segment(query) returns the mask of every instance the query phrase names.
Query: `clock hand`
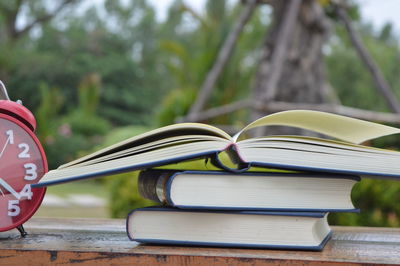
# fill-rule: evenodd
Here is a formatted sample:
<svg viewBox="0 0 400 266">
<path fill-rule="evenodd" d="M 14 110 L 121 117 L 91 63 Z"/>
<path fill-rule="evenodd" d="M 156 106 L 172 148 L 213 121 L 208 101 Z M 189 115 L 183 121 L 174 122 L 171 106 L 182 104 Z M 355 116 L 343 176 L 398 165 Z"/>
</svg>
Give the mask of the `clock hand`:
<svg viewBox="0 0 400 266">
<path fill-rule="evenodd" d="M 11 141 L 11 135 L 9 135 L 6 141 L 6 142 L 3 147 L 0 153 L 0 156 L 1 158 L 7 146 Z"/>
<path fill-rule="evenodd" d="M 13 189 L 10 185 L 1 178 L 0 179 L 0 184 L 13 195 L 14 195 L 14 197 L 18 199 L 19 201 L 20 199 L 20 194 Z"/>
</svg>

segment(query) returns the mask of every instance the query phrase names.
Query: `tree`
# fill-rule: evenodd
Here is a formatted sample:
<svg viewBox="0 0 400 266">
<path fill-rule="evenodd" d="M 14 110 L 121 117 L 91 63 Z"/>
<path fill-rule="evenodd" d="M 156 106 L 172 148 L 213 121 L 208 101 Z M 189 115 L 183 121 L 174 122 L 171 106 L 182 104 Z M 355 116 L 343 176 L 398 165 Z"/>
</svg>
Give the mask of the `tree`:
<svg viewBox="0 0 400 266">
<path fill-rule="evenodd" d="M 254 101 L 264 103 L 268 109 L 268 102 L 274 101 L 312 103 L 321 103 L 329 101 L 328 92 L 329 88 L 326 83 L 325 74 L 324 56 L 322 52 L 322 48 L 329 35 L 331 25 L 322 7 L 317 1 L 309 0 L 294 0 L 290 1 L 270 1 L 273 8 L 273 20 L 265 41 L 263 45 L 263 52 L 260 61 L 253 91 L 253 97 Z M 254 110 L 252 114 L 252 120 L 264 115 L 266 111 Z M 285 130 L 281 128 L 280 131 Z"/>
<path fill-rule="evenodd" d="M 390 111 L 384 100 L 376 89 L 373 81 L 362 62 L 358 57 L 343 27 L 337 24 L 335 32 L 336 37 L 329 45 L 330 50 L 326 55 L 325 60 L 327 67 L 327 77 L 330 83 L 335 89 L 341 101 L 344 105 L 371 110 L 386 112 Z M 355 25 L 362 36 L 362 40 L 376 62 L 389 82 L 395 93 L 399 95 L 400 86 L 398 73 L 399 69 L 398 60 L 400 53 L 397 40 L 393 33 L 390 29 L 391 25 L 385 25 L 380 30 L 372 27 L 372 25 L 366 24 L 362 21 L 354 21 Z"/>
<path fill-rule="evenodd" d="M 76 0 L 62 0 L 54 1 L 54 8 L 49 9 L 44 1 L 36 0 L 31 1 L 25 0 L 17 0 L 15 1 L 4 1 L 0 2 L 0 49 L 3 51 L 0 56 L 0 77 L 7 82 L 10 69 L 8 68 L 12 65 L 13 57 L 13 46 L 16 46 L 18 41 L 29 34 L 34 27 L 42 27 L 62 11 L 76 3 Z M 18 20 L 21 20 L 22 16 L 26 22 L 21 26 L 18 25 Z"/>
<path fill-rule="evenodd" d="M 162 46 L 168 53 L 163 62 L 175 81 L 174 89 L 165 97 L 163 107 L 159 115 L 160 125 L 173 123 L 177 117 L 185 116 L 194 102 L 199 89 L 218 56 L 218 51 L 222 47 L 238 16 L 242 9 L 241 3 L 231 6 L 225 1 L 214 1 L 210 0 L 206 2 L 204 13 L 198 13 L 192 10 L 181 1 L 176 1 L 170 10 L 169 16 L 164 26 L 168 29 L 175 28 L 175 32 L 179 32 L 183 25 L 181 20 L 182 14 L 190 15 L 195 26 L 193 30 L 186 30 L 177 35 L 172 34 L 161 42 Z M 260 42 L 268 23 L 264 18 L 265 10 L 257 9 L 247 23 L 237 42 L 236 47 L 216 80 L 212 90 L 204 105 L 208 108 L 226 104 L 248 96 L 249 92 L 248 88 L 254 74 Z M 232 115 L 216 117 L 212 122 L 222 124 L 228 124 L 236 121 Z"/>
<path fill-rule="evenodd" d="M 105 1 L 104 14 L 98 14 L 102 6 L 89 6 L 85 12 L 65 12 L 77 1 L 55 1 L 53 6 L 58 8 L 47 10 L 46 1 L 15 1 L 21 5 L 8 5 L 19 12 L 17 16 L 26 16 L 26 21 L 32 21 L 23 32 L 14 35 L 19 37 L 6 37 L 12 42 L 5 42 L 1 47 L 5 52 L 0 53 L 0 78 L 5 81 L 12 99 L 22 99 L 29 109 L 34 110 L 39 106 L 41 99 L 39 85 L 45 83 L 51 88 L 56 87 L 65 100 L 60 114 L 65 114 L 77 107 L 78 92 L 77 87 L 86 76 L 93 74 L 99 75 L 102 81 L 99 114 L 116 125 L 152 123 L 151 115 L 156 111 L 151 105 L 160 101 L 164 91 L 169 88 L 169 79 L 165 78 L 165 70 L 160 66 L 161 54 L 158 43 L 159 33 L 159 24 L 156 20 L 153 7 L 145 1 Z M 4 29 L 10 26 L 0 20 L 0 28 Z M 27 29 L 39 29 L 28 35 Z M 6 13 L 6 6 L 3 2 L 3 13 Z M 60 12 L 62 5 L 64 12 Z"/>
<path fill-rule="evenodd" d="M 49 21 L 66 8 L 76 2 L 76 0 L 62 0 L 56 1 L 55 6 L 52 10 L 47 9 L 45 2 L 36 0 L 33 1 L 21 0 L 15 1 L 4 1 L 0 3 L 0 12 L 2 20 L 2 41 L 5 42 L 15 43 L 19 39 L 23 37 L 31 31 L 36 26 L 41 26 Z M 18 27 L 17 21 L 21 16 L 24 16 L 24 18 L 27 22 L 22 27 Z"/>
</svg>

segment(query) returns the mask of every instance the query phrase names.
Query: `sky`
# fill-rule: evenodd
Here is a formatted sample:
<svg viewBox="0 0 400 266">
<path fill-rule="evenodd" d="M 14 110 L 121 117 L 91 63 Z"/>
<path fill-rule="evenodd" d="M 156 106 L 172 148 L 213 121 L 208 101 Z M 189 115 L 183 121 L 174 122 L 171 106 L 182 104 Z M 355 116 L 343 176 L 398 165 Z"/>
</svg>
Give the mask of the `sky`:
<svg viewBox="0 0 400 266">
<path fill-rule="evenodd" d="M 386 22 L 391 22 L 395 28 L 397 34 L 399 35 L 400 31 L 400 18 L 399 14 L 400 8 L 400 0 L 357 0 L 360 4 L 362 17 L 371 22 L 378 28 L 382 27 Z"/>
<path fill-rule="evenodd" d="M 361 9 L 360 9 L 362 17 L 367 21 L 371 22 L 377 28 L 381 28 L 385 23 L 390 22 L 392 23 L 398 36 L 400 33 L 400 0 L 356 0 L 360 5 Z M 150 3 L 154 5 L 158 11 L 158 16 L 160 20 L 165 19 L 166 13 L 170 4 L 174 1 L 172 0 L 150 0 Z M 189 5 L 196 10 L 201 10 L 206 0 L 186 0 L 185 2 Z"/>
<path fill-rule="evenodd" d="M 372 23 L 375 29 L 380 29 L 385 23 L 389 22 L 393 23 L 395 34 L 400 37 L 400 0 L 353 0 L 359 3 L 361 15 L 364 21 Z M 169 7 L 174 0 L 148 0 L 156 9 L 158 19 L 161 21 L 165 19 Z M 190 6 L 195 10 L 201 12 L 206 1 L 207 0 L 185 0 L 185 3 Z M 86 0 L 81 3 L 80 13 L 93 5 L 101 6 L 105 0 Z M 24 16 L 20 16 L 19 20 L 16 22 L 20 25 L 25 24 Z M 233 3 L 241 0 L 228 0 Z M 125 2 L 129 0 L 121 0 Z"/>
</svg>

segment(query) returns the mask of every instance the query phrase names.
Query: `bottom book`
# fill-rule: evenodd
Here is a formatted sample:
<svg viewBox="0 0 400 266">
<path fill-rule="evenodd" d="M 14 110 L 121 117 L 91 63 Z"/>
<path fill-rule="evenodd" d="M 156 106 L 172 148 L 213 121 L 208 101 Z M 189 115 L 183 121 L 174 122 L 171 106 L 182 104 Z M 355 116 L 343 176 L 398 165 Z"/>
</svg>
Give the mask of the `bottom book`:
<svg viewBox="0 0 400 266">
<path fill-rule="evenodd" d="M 326 212 L 282 212 L 238 211 L 213 211 L 183 210 L 165 207 L 150 207 L 133 210 L 127 217 L 127 232 L 130 239 L 142 243 L 161 244 L 194 245 L 230 247 L 242 247 L 288 249 L 321 250 L 330 238 L 331 230 L 328 224 Z"/>
</svg>

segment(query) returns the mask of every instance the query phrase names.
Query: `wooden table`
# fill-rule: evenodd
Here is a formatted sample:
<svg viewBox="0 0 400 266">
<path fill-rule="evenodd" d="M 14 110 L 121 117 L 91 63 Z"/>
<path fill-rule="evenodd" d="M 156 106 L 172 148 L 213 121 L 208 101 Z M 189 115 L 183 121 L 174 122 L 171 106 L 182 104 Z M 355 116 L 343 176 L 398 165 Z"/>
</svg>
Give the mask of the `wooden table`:
<svg viewBox="0 0 400 266">
<path fill-rule="evenodd" d="M 17 230 L 0 233 L 0 265 L 34 265 L 63 264 L 122 265 L 126 264 L 149 265 L 279 265 L 321 265 L 392 264 L 400 264 L 400 228 L 340 227 L 333 227 L 333 237 L 328 243 L 322 252 L 306 251 L 295 251 L 252 249 L 163 246 L 153 245 L 141 245 L 128 239 L 125 230 L 125 221 L 112 219 L 76 219 L 33 218 L 24 226 L 29 234 L 26 238 L 21 238 Z"/>
</svg>

